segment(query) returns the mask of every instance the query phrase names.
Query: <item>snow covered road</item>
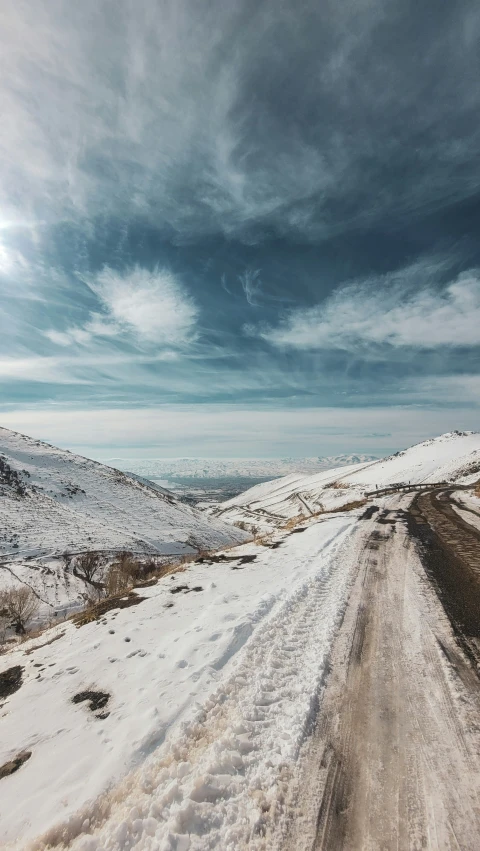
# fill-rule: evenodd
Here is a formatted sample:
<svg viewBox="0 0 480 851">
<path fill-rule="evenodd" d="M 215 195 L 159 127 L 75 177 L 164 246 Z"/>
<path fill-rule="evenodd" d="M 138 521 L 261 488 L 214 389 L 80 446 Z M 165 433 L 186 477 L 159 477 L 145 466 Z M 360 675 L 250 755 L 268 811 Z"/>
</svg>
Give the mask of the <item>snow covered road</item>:
<svg viewBox="0 0 480 851">
<path fill-rule="evenodd" d="M 282 815 L 302 743 L 311 728 L 328 665 L 332 643 L 342 617 L 356 561 L 355 529 L 359 511 L 318 520 L 304 529 L 281 535 L 273 548 L 248 544 L 227 554 L 238 562 L 193 565 L 174 580 L 144 590 L 149 598 L 133 608 L 109 613 L 103 621 L 77 629 L 68 623 L 65 636 L 25 658 L 29 644 L 9 655 L 8 664 L 24 664 L 24 685 L 4 706 L 2 719 L 4 760 L 27 748 L 33 756 L 18 772 L 2 780 L 0 813 L 5 839 L 15 848 L 71 847 L 76 850 L 131 849 L 174 851 L 205 849 L 277 848 L 284 828 Z M 103 719 L 70 702 L 75 692 L 97 686 L 111 695 L 108 718 Z M 200 592 L 172 594 L 179 582 Z M 241 565 L 241 554 L 255 555 L 255 562 Z"/>
<path fill-rule="evenodd" d="M 438 597 L 423 568 L 415 546 L 408 535 L 404 517 L 409 497 L 398 497 L 383 503 L 389 508 L 372 516 L 370 533 L 331 660 L 332 671 L 316 728 L 302 755 L 303 778 L 292 805 L 290 832 L 283 851 L 335 851 L 428 849 L 434 851 L 477 851 L 480 832 L 480 790 L 479 729 L 480 687 L 477 675 L 460 649 Z"/>
</svg>

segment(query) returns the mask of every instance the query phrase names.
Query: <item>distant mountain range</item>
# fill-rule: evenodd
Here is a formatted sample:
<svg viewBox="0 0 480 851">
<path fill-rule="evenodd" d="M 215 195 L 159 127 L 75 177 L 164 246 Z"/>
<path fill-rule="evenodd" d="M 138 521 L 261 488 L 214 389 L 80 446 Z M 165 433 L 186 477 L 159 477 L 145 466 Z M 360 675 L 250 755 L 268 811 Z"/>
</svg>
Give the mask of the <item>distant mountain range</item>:
<svg viewBox="0 0 480 851">
<path fill-rule="evenodd" d="M 121 469 L 130 471 L 144 478 L 153 480 L 170 479 L 206 479 L 237 478 L 266 479 L 279 477 L 293 473 L 314 473 L 337 467 L 376 460 L 376 456 L 360 454 L 343 454 L 339 456 L 294 458 L 227 458 L 221 459 L 207 458 L 197 458 L 149 459 L 145 460 L 118 458 L 110 459 L 107 461 Z"/>
</svg>

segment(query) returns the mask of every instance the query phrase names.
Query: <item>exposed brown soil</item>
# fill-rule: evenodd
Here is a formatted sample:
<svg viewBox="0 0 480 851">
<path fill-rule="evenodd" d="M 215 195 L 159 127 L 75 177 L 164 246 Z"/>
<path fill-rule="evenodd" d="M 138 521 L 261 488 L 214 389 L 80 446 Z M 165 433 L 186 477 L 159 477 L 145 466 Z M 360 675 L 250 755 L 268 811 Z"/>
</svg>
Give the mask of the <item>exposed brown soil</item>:
<svg viewBox="0 0 480 851">
<path fill-rule="evenodd" d="M 183 585 L 170 589 L 170 593 L 175 594 L 182 592 L 188 593 L 193 591 L 194 592 L 199 592 L 204 590 L 202 586 L 198 586 L 190 587 L 186 585 Z"/>
<path fill-rule="evenodd" d="M 18 690 L 22 684 L 23 667 L 19 665 L 10 668 L 0 674 L 0 699 L 7 698 Z"/>
<path fill-rule="evenodd" d="M 8 776 L 16 772 L 31 756 L 31 751 L 25 751 L 20 753 L 12 760 L 3 764 L 0 768 L 0 779 Z"/>
<path fill-rule="evenodd" d="M 195 564 L 217 564 L 232 562 L 237 562 L 240 564 L 245 564 L 253 562 L 257 558 L 256 554 L 240 556 L 227 556 L 223 554 L 217 555 L 213 554 L 208 556 L 199 558 L 195 560 Z"/>
<path fill-rule="evenodd" d="M 377 512 L 379 511 L 379 507 L 376 505 L 369 505 L 363 514 L 360 519 L 364 520 L 368 520 L 372 519 L 373 515 Z"/>
<path fill-rule="evenodd" d="M 414 501 L 407 516 L 410 535 L 417 541 L 425 570 L 437 589 L 438 595 L 449 618 L 458 641 L 472 661 L 477 665 L 480 661 L 480 533 L 459 516 L 450 505 L 450 490 L 439 493 L 420 494 Z"/>
<path fill-rule="evenodd" d="M 110 698 L 109 693 L 91 690 L 88 690 L 77 693 L 72 699 L 72 703 L 76 704 L 87 701 L 89 702 L 89 709 L 94 713 L 106 706 Z M 96 717 L 100 718 L 104 718 L 108 716 L 108 713 L 104 713 Z"/>
</svg>

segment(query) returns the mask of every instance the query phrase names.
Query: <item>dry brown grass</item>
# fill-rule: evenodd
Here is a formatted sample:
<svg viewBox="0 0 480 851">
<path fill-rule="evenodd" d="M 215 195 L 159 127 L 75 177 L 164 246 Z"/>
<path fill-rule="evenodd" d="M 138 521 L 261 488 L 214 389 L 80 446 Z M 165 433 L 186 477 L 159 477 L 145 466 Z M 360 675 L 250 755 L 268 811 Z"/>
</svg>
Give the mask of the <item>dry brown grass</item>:
<svg viewBox="0 0 480 851">
<path fill-rule="evenodd" d="M 131 607 L 145 600 L 146 598 L 136 594 L 132 591 L 129 591 L 124 594 L 106 598 L 88 607 L 82 611 L 71 616 L 72 621 L 78 628 L 89 623 L 100 620 L 108 611 L 115 609 L 122 609 Z"/>
<path fill-rule="evenodd" d="M 147 587 L 152 584 L 154 584 L 163 577 L 176 573 L 184 572 L 188 563 L 194 560 L 194 556 L 190 559 L 184 559 L 180 562 L 172 562 L 157 566 L 149 578 L 135 584 L 135 587 Z"/>
<path fill-rule="evenodd" d="M 307 518 L 304 514 L 300 514 L 296 516 L 291 518 L 284 524 L 280 528 L 286 531 L 294 528 L 301 523 L 305 522 Z"/>
<path fill-rule="evenodd" d="M 265 533 L 258 535 L 253 539 L 253 543 L 260 546 L 267 546 L 272 542 L 273 533 Z"/>
<path fill-rule="evenodd" d="M 325 513 L 335 513 L 349 511 L 354 510 L 358 508 L 363 507 L 369 501 L 365 498 L 357 500 L 332 509 Z"/>
<path fill-rule="evenodd" d="M 303 523 L 307 522 L 317 517 L 327 515 L 325 514 L 337 513 L 354 510 L 363 506 L 369 501 L 365 498 L 359 499 L 361 500 L 352 501 L 332 509 L 326 509 L 322 507 L 311 515 L 307 517 L 307 516 L 301 514 L 291 518 L 279 528 L 282 530 L 288 531 Z"/>
<path fill-rule="evenodd" d="M 474 495 L 480 498 L 480 480 L 475 484 L 474 489 Z"/>
<path fill-rule="evenodd" d="M 325 489 L 347 490 L 351 486 L 348 484 L 337 480 L 327 485 Z"/>
</svg>

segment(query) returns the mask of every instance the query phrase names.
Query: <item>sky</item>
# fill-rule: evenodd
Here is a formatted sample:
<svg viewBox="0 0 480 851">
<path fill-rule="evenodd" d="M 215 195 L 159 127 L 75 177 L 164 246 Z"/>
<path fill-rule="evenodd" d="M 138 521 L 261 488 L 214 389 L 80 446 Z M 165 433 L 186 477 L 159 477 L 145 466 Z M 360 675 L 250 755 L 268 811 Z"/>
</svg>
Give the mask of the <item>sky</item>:
<svg viewBox="0 0 480 851">
<path fill-rule="evenodd" d="M 96 457 L 247 457 L 304 456 L 359 452 L 381 455 L 447 430 L 480 429 L 480 7 L 476 1 L 400 0 L 152 0 L 48 0 L 3 0 L 0 11 L 0 92 L 2 111 L 0 154 L 0 424 Z"/>
</svg>

